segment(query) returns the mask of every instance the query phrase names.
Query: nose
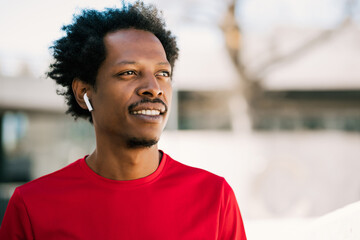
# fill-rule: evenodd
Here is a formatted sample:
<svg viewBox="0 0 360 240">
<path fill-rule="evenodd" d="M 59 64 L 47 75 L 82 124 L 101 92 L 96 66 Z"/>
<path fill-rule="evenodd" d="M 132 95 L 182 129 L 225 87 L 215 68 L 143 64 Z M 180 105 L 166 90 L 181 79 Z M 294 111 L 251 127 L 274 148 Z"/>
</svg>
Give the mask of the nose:
<svg viewBox="0 0 360 240">
<path fill-rule="evenodd" d="M 152 98 L 155 98 L 163 95 L 163 91 L 161 89 L 156 77 L 152 76 L 145 78 L 142 82 L 143 85 L 137 89 L 137 94 L 140 96 Z"/>
</svg>

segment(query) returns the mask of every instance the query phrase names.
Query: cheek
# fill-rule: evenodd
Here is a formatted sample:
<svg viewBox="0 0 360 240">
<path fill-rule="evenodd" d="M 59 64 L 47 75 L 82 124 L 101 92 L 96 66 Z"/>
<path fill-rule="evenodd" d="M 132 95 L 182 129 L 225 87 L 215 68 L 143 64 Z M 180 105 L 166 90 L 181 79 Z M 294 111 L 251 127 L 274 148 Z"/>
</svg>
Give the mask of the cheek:
<svg viewBox="0 0 360 240">
<path fill-rule="evenodd" d="M 118 87 L 115 83 L 114 85 L 110 86 L 105 89 L 100 89 L 102 90 L 98 92 L 98 103 L 97 101 L 98 109 L 100 108 L 99 112 L 98 110 L 100 116 L 98 117 L 112 119 L 116 117 L 122 117 L 124 116 L 127 109 L 127 107 L 129 99 L 129 91 L 127 91 L 119 86 Z M 113 113 L 118 113 L 116 114 Z"/>
<path fill-rule="evenodd" d="M 103 95 L 107 100 L 109 102 L 112 104 L 117 105 L 126 105 L 127 103 L 130 99 L 133 94 L 133 88 L 131 85 L 116 81 L 108 86 L 106 91 L 104 91 Z"/>
</svg>

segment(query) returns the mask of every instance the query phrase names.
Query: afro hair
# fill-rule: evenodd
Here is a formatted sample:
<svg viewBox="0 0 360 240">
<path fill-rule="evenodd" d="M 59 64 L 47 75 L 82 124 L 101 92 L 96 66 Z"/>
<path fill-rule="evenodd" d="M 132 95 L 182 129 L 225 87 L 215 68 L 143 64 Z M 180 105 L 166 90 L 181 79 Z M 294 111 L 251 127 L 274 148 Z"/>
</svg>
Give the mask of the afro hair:
<svg viewBox="0 0 360 240">
<path fill-rule="evenodd" d="M 74 16 L 72 24 L 63 26 L 62 29 L 65 33 L 65 36 L 55 41 L 51 48 L 54 61 L 50 66 L 47 76 L 56 81 L 56 83 L 62 86 L 62 90 L 58 90 L 58 94 L 64 96 L 68 107 L 67 114 L 71 114 L 76 119 L 80 117 L 87 119 L 92 123 L 92 118 L 90 112 L 80 107 L 76 101 L 72 88 L 72 82 L 76 77 L 96 88 L 95 83 L 98 70 L 101 64 L 106 58 L 106 51 L 103 39 L 108 33 L 123 29 L 127 29 L 131 28 L 151 32 L 159 39 L 164 48 L 167 59 L 173 69 L 175 61 L 178 57 L 178 49 L 175 38 L 170 31 L 166 30 L 164 21 L 159 11 L 152 5 L 146 5 L 139 1 L 132 4 L 127 4 L 123 3 L 121 8 L 108 8 L 102 11 L 90 9 L 82 10 L 80 14 Z"/>
</svg>

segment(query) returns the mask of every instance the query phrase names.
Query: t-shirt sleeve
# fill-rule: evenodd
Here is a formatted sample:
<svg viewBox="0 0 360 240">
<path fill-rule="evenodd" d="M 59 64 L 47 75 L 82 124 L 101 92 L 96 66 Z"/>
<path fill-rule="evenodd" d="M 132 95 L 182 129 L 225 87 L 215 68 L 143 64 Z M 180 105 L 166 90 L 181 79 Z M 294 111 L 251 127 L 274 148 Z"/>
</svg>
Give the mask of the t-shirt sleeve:
<svg viewBox="0 0 360 240">
<path fill-rule="evenodd" d="M 222 204 L 221 208 L 220 219 L 219 240 L 246 240 L 246 236 L 242 219 L 235 195 L 232 189 L 224 179 L 223 188 Z"/>
<path fill-rule="evenodd" d="M 20 190 L 17 188 L 11 198 L 7 207 L 2 223 L 0 227 L 0 239 L 15 240 L 27 240 L 34 239 L 33 237 L 31 225 L 28 213 L 25 205 L 20 193 Z"/>
</svg>

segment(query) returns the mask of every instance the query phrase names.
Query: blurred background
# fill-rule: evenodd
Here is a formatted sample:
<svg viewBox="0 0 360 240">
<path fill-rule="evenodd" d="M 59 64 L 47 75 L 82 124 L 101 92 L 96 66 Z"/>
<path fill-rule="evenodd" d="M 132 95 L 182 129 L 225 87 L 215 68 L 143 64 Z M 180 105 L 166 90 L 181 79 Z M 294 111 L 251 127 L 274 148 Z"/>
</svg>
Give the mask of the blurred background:
<svg viewBox="0 0 360 240">
<path fill-rule="evenodd" d="M 180 58 L 175 67 L 172 114 L 159 144 L 162 149 L 178 161 L 208 170 L 225 177 L 235 191 L 244 220 L 248 239 L 295 239 L 301 231 L 321 225 L 321 220 L 347 206 L 359 206 L 360 192 L 360 0 L 185 0 L 181 1 L 149 0 L 163 10 L 167 25 L 177 37 L 180 49 Z M 60 168 L 91 152 L 95 147 L 93 127 L 84 120 L 75 121 L 64 113 L 66 109 L 63 98 L 56 94 L 56 85 L 44 75 L 51 60 L 49 46 L 63 34 L 60 30 L 62 25 L 71 23 L 72 15 L 84 8 L 100 9 L 122 5 L 116 0 L 47 1 L 43 0 L 0 0 L 0 222 L 8 201 L 16 186 Z"/>
</svg>

